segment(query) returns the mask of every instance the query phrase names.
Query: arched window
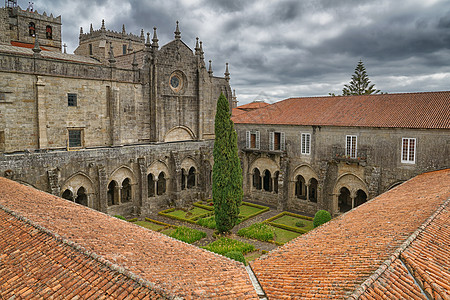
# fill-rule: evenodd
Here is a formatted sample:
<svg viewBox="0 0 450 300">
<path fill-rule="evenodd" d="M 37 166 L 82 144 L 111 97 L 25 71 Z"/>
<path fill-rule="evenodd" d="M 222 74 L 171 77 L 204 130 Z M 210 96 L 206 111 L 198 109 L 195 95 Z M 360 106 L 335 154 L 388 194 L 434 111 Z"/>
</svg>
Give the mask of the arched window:
<svg viewBox="0 0 450 300">
<path fill-rule="evenodd" d="M 118 203 L 117 187 L 117 183 L 115 181 L 111 181 L 108 186 L 107 196 L 108 200 L 108 206 L 117 205 Z"/>
<path fill-rule="evenodd" d="M 311 178 L 310 180 L 309 191 L 309 200 L 316 203 L 317 201 L 317 190 L 318 182 L 315 178 Z"/>
<path fill-rule="evenodd" d="M 48 39 L 52 39 L 52 27 L 49 25 L 47 25 L 46 28 L 46 38 Z"/>
<path fill-rule="evenodd" d="M 72 201 L 73 201 L 73 195 L 72 191 L 71 191 L 68 189 L 66 189 L 63 193 L 61 197 L 67 200 Z"/>
<path fill-rule="evenodd" d="M 80 187 L 77 192 L 77 196 L 75 200 L 76 203 L 86 206 L 88 206 L 88 197 L 87 199 L 86 191 L 84 187 Z"/>
<path fill-rule="evenodd" d="M 358 190 L 356 194 L 356 197 L 354 201 L 354 207 L 356 207 L 366 202 L 367 201 L 367 197 L 366 193 L 362 190 Z"/>
<path fill-rule="evenodd" d="M 346 212 L 352 209 L 352 202 L 350 194 L 350 192 L 346 187 L 342 187 L 340 190 L 340 195 L 339 193 L 338 201 L 339 211 L 342 212 Z"/>
<path fill-rule="evenodd" d="M 271 192 L 272 190 L 272 184 L 271 174 L 269 170 L 265 170 L 264 172 L 263 185 L 263 189 L 266 191 Z"/>
<path fill-rule="evenodd" d="M 35 25 L 35 23 L 34 22 L 30 22 L 28 28 L 29 26 L 29 35 L 34 37 L 36 32 Z"/>
<path fill-rule="evenodd" d="M 127 178 L 122 182 L 121 197 L 121 203 L 130 202 L 132 197 L 131 192 L 131 187 L 130 180 L 131 179 Z"/>
<path fill-rule="evenodd" d="M 274 180 L 273 189 L 275 193 L 278 193 L 278 185 L 279 171 L 276 171 L 275 174 Z"/>
<path fill-rule="evenodd" d="M 196 185 L 195 178 L 195 173 L 196 171 L 194 167 L 191 167 L 189 170 L 189 172 L 187 178 L 187 188 L 189 189 L 195 186 Z"/>
<path fill-rule="evenodd" d="M 161 172 L 158 177 L 157 188 L 157 195 L 161 195 L 165 194 L 166 190 L 166 180 L 164 172 Z"/>
<path fill-rule="evenodd" d="M 155 195 L 155 187 L 154 178 L 153 174 L 149 173 L 147 177 L 148 189 L 148 197 L 154 197 Z"/>
<path fill-rule="evenodd" d="M 258 190 L 261 190 L 262 186 L 262 180 L 261 175 L 259 169 L 255 168 L 253 171 L 253 187 Z"/>
</svg>

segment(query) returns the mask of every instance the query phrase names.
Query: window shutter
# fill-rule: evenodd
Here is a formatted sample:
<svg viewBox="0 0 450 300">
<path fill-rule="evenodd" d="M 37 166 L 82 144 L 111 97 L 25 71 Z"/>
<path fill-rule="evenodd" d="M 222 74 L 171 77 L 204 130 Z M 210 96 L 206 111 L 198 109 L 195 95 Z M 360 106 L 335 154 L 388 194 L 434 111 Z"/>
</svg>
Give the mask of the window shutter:
<svg viewBox="0 0 450 300">
<path fill-rule="evenodd" d="M 270 151 L 274 151 L 274 132 L 270 132 L 269 135 L 269 149 Z"/>
<path fill-rule="evenodd" d="M 250 147 L 250 131 L 246 131 L 246 148 L 249 149 Z"/>
<path fill-rule="evenodd" d="M 256 149 L 260 150 L 258 149 L 260 149 L 260 132 L 258 131 L 256 131 Z"/>
<path fill-rule="evenodd" d="M 286 133 L 282 132 L 280 134 L 280 149 L 281 151 L 285 151 L 285 134 Z"/>
</svg>

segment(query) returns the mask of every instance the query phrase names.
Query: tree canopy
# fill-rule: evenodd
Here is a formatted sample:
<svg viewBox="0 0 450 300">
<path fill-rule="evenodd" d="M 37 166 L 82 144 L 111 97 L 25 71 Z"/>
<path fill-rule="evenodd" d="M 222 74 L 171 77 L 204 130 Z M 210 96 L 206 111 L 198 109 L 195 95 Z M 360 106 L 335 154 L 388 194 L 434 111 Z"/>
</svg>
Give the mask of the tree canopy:
<svg viewBox="0 0 450 300">
<path fill-rule="evenodd" d="M 364 65 L 361 59 L 355 68 L 355 72 L 352 76 L 351 80 L 349 84 L 345 84 L 341 94 L 344 96 L 361 95 L 377 94 L 381 92 L 375 88 L 375 84 L 371 84 Z M 335 93 L 329 93 L 330 95 L 335 96 Z"/>
<path fill-rule="evenodd" d="M 230 231 L 236 224 L 238 220 L 239 210 L 242 200 L 243 195 L 242 182 L 242 171 L 238 155 L 237 140 L 237 135 L 234 129 L 234 124 L 230 118 L 229 103 L 225 96 L 221 93 L 217 103 L 217 109 L 215 119 L 215 140 L 213 154 L 214 158 L 213 175 L 213 185 L 212 190 L 214 206 L 216 226 L 217 230 L 222 233 Z"/>
</svg>

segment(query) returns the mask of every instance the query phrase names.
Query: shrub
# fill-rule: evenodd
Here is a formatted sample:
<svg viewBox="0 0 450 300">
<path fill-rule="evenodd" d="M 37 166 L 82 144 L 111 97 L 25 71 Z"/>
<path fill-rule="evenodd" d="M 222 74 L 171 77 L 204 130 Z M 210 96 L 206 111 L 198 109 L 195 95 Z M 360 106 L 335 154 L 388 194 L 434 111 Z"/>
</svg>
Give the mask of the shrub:
<svg viewBox="0 0 450 300">
<path fill-rule="evenodd" d="M 119 219 L 127 221 L 126 220 L 126 218 L 120 215 L 114 215 L 114 217 Z"/>
<path fill-rule="evenodd" d="M 130 222 L 134 222 L 138 221 L 138 218 L 133 218 L 126 221 Z"/>
<path fill-rule="evenodd" d="M 302 228 L 300 227 L 305 227 L 306 226 L 304 222 L 300 221 L 299 221 L 295 223 L 295 226 L 299 227 Z"/>
<path fill-rule="evenodd" d="M 314 217 L 313 222 L 314 228 L 315 228 L 331 220 L 331 216 L 329 212 L 325 210 L 321 210 L 317 211 Z"/>
<path fill-rule="evenodd" d="M 209 217 L 204 218 L 200 218 L 197 222 L 198 225 L 212 229 L 216 229 L 216 224 L 215 220 L 214 215 Z"/>
<path fill-rule="evenodd" d="M 272 228 L 272 227 L 267 224 L 263 223 L 256 223 L 246 228 L 243 228 L 238 231 L 238 235 L 244 237 L 251 238 L 263 241 L 267 241 L 275 239 L 274 238 L 274 232 Z"/>
<path fill-rule="evenodd" d="M 242 252 L 236 251 L 231 251 L 224 254 L 224 256 L 225 256 L 232 259 L 240 262 L 246 265 L 246 261 L 244 256 Z"/>
<path fill-rule="evenodd" d="M 238 251 L 244 253 L 244 254 L 250 252 L 254 250 L 254 245 L 253 245 L 232 239 L 224 237 L 222 237 L 217 240 L 204 247 L 203 248 L 215 253 L 223 255 L 228 252 L 233 251 Z"/>
<path fill-rule="evenodd" d="M 176 239 L 177 239 L 190 244 L 195 242 L 201 239 L 202 238 L 206 237 L 206 233 L 205 232 L 190 228 L 183 226 L 176 228 L 169 236 Z"/>
</svg>

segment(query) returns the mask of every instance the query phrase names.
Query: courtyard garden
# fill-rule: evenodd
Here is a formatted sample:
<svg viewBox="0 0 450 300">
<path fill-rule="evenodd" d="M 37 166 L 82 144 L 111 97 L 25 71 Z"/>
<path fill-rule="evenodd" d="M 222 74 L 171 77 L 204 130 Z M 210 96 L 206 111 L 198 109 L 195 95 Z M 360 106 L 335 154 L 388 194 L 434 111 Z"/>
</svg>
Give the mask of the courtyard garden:
<svg viewBox="0 0 450 300">
<path fill-rule="evenodd" d="M 266 206 L 245 202 L 241 203 L 238 223 L 230 235 L 217 235 L 214 215 L 214 207 L 211 200 L 195 202 L 190 209 L 180 209 L 172 208 L 160 211 L 157 215 L 141 220 L 133 219 L 128 221 L 139 226 L 161 233 L 184 242 L 192 244 L 241 262 L 246 263 L 289 241 L 313 229 L 313 218 L 289 212 L 278 213 Z"/>
</svg>

